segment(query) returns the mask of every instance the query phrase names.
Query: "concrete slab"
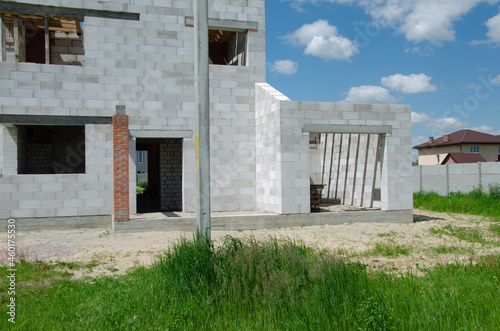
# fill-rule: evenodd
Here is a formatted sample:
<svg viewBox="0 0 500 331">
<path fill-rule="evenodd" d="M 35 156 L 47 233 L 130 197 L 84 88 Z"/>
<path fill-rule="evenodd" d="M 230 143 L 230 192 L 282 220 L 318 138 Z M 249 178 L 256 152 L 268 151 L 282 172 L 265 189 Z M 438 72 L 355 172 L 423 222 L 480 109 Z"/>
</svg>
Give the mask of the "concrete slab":
<svg viewBox="0 0 500 331">
<path fill-rule="evenodd" d="M 253 212 L 246 212 L 216 213 L 212 218 L 212 230 L 251 230 L 320 225 L 334 225 L 348 223 L 413 223 L 413 210 L 387 211 L 376 210 L 360 211 L 352 211 L 322 212 L 318 213 L 281 215 L 277 214 Z M 142 215 L 150 217 L 141 218 L 137 215 L 129 221 L 115 222 L 114 227 L 115 232 L 177 231 L 194 231 L 197 223 L 194 215 L 190 213 L 155 213 Z M 70 230 L 92 228 L 112 229 L 112 223 L 111 216 L 87 216 L 83 217 L 21 218 L 15 218 L 16 232 L 63 230 Z M 7 230 L 8 219 L 1 219 L 0 228 Z"/>
<path fill-rule="evenodd" d="M 251 230 L 286 227 L 294 227 L 318 225 L 334 225 L 348 223 L 409 223 L 413 222 L 413 211 L 409 210 L 391 211 L 372 210 L 364 211 L 325 212 L 306 214 L 293 214 L 289 215 L 267 214 L 254 214 L 213 216 L 211 219 L 213 230 Z M 193 231 L 196 227 L 196 217 L 174 217 L 134 219 L 127 222 L 115 222 L 114 228 L 114 232 L 168 231 Z"/>
<path fill-rule="evenodd" d="M 96 228 L 111 229 L 112 225 L 112 219 L 110 215 L 106 216 L 91 216 L 69 217 L 51 217 L 29 218 L 14 218 L 15 222 L 10 224 L 15 224 L 16 233 L 22 232 L 35 231 L 58 230 L 70 230 L 90 228 Z M 8 219 L 2 219 L 0 222 L 1 229 L 7 230 Z"/>
</svg>

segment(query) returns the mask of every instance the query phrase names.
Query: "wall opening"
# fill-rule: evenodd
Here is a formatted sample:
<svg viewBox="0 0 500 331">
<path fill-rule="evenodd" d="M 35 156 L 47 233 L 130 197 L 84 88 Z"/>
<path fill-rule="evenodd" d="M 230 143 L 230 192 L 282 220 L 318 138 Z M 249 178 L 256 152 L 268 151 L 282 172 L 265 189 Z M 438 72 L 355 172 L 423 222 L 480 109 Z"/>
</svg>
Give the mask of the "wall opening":
<svg viewBox="0 0 500 331">
<path fill-rule="evenodd" d="M 158 212 L 165 212 L 182 211 L 182 156 L 183 140 L 179 138 L 160 139 L 138 138 L 136 141 L 136 149 L 137 153 L 142 155 L 143 159 L 136 158 L 136 168 L 140 173 L 137 174 L 137 184 L 147 182 L 147 185 L 137 186 L 137 213 Z"/>
<path fill-rule="evenodd" d="M 6 34 L 2 40 L 0 46 L 3 61 L 12 62 L 27 62 L 45 64 L 50 64 L 73 65 L 82 66 L 84 62 L 83 19 L 63 17 L 22 14 L 4 13 L 0 12 L 1 21 L 0 26 Z"/>
<path fill-rule="evenodd" d="M 381 204 L 381 177 L 380 136 L 376 134 L 352 134 L 330 133 L 310 133 L 310 154 L 311 186 L 322 186 L 320 210 L 328 210 L 333 206 L 339 205 L 369 208 L 380 208 Z"/>
<path fill-rule="evenodd" d="M 48 174 L 85 173 L 85 126 L 45 126 L 41 125 L 35 126 L 21 125 L 17 126 L 18 132 L 18 174 Z"/>
<path fill-rule="evenodd" d="M 246 53 L 247 31 L 230 31 L 218 29 L 209 29 L 209 64 L 223 65 L 246 66 Z"/>
</svg>

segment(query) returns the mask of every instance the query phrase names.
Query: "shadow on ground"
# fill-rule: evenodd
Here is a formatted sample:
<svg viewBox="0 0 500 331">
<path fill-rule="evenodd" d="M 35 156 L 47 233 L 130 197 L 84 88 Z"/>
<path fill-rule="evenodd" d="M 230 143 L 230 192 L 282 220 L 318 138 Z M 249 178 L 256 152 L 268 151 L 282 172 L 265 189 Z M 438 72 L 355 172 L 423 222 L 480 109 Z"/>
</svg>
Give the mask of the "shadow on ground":
<svg viewBox="0 0 500 331">
<path fill-rule="evenodd" d="M 414 223 L 421 222 L 437 220 L 444 220 L 444 218 L 433 217 L 424 215 L 414 214 L 413 217 L 413 221 Z"/>
</svg>

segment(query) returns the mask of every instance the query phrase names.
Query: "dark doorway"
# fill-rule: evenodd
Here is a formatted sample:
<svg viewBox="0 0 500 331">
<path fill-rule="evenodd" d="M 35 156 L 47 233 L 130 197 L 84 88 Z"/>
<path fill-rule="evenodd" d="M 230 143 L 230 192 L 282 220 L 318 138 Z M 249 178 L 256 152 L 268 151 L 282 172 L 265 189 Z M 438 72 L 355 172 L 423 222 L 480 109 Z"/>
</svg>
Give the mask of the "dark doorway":
<svg viewBox="0 0 500 331">
<path fill-rule="evenodd" d="M 142 192 L 137 194 L 137 212 L 140 213 L 166 211 L 182 211 L 182 139 L 145 139 L 137 138 L 136 151 L 146 151 L 142 155 L 147 158 L 147 185 Z M 145 173 L 136 175 L 139 178 L 145 178 Z"/>
<path fill-rule="evenodd" d="M 26 50 L 26 62 L 44 64 L 46 60 L 45 59 L 46 54 L 45 53 L 45 31 L 34 28 L 32 29 L 26 29 L 26 36 L 25 40 Z"/>
</svg>

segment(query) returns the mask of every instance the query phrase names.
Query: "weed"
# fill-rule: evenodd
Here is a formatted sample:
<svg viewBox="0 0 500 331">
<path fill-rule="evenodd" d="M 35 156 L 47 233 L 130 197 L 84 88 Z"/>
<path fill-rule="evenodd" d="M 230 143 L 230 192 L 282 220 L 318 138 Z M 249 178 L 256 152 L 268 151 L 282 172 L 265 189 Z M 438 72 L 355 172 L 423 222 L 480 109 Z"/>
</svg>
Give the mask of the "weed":
<svg viewBox="0 0 500 331">
<path fill-rule="evenodd" d="M 85 268 L 88 269 L 89 272 L 92 272 L 93 268 L 97 267 L 100 263 L 98 260 L 94 259 L 93 259 L 85 265 Z"/>
<path fill-rule="evenodd" d="M 500 235 L 500 225 L 495 224 L 491 224 L 489 228 L 490 231 L 497 235 Z"/>
<path fill-rule="evenodd" d="M 420 192 L 414 193 L 414 207 L 441 212 L 449 212 L 485 216 L 495 218 L 500 218 L 500 186 L 489 186 L 489 192 L 487 193 L 481 188 L 477 188 L 468 193 L 458 192 L 452 192 L 445 196 L 441 196 L 434 192 Z"/>
<path fill-rule="evenodd" d="M 397 236 L 397 233 L 394 231 L 392 231 L 388 233 L 381 233 L 377 234 L 377 236 L 382 238 L 387 237 L 393 237 Z"/>
<path fill-rule="evenodd" d="M 396 257 L 400 255 L 407 255 L 409 254 L 411 249 L 410 248 L 405 246 L 406 245 L 393 245 L 377 243 L 374 248 L 362 254 L 365 256 L 382 255 L 382 256 L 391 257 Z"/>
<path fill-rule="evenodd" d="M 478 259 L 477 264 L 440 265 L 431 269 L 416 266 L 425 276 L 417 277 L 411 273 L 394 275 L 372 270 L 360 263 L 347 263 L 330 254 L 320 253 L 294 241 L 271 238 L 261 243 L 252 238 L 245 240 L 228 237 L 217 247 L 196 237 L 190 240 L 185 239 L 164 254 L 152 268 L 140 267 L 121 276 L 99 278 L 88 281 L 59 279 L 49 284 L 32 289 L 28 296 L 20 283 L 16 306 L 23 307 L 16 311 L 16 319 L 23 322 L 17 327 L 22 330 L 39 329 L 43 330 L 76 329 L 113 330 L 117 329 L 134 330 L 348 330 L 449 330 L 500 329 L 500 307 L 497 303 L 500 296 L 500 257 L 494 256 Z M 49 273 L 60 266 L 41 264 L 24 265 Z M 6 318 L 0 320 L 0 329 L 7 329 Z M 0 315 L 6 316 L 7 306 L 1 304 Z"/>
<path fill-rule="evenodd" d="M 485 239 L 479 230 L 463 227 L 457 227 L 449 224 L 440 229 L 434 228 L 430 228 L 429 231 L 433 234 L 435 234 L 441 237 L 443 235 L 454 237 L 461 240 L 473 243 L 478 243 L 482 245 L 490 245 L 499 246 L 500 243 L 496 242 L 491 242 Z M 490 226 L 490 231 L 493 227 L 492 233 L 496 229 L 494 225 Z"/>
<path fill-rule="evenodd" d="M 108 229 L 106 229 L 103 233 L 99 234 L 99 238 L 109 236 L 110 234 L 110 230 Z"/>
</svg>

